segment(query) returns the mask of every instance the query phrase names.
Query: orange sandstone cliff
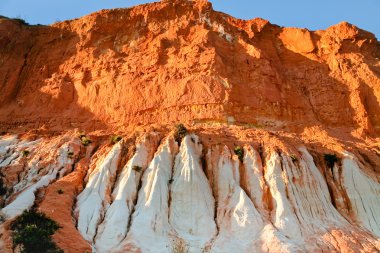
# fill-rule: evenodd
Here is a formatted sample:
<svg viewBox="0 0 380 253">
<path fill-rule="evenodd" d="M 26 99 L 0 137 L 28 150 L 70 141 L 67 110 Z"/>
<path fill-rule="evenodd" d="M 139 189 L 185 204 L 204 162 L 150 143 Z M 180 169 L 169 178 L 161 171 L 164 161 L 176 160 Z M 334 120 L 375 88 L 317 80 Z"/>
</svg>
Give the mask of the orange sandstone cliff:
<svg viewBox="0 0 380 253">
<path fill-rule="evenodd" d="M 127 9 L 103 10 L 78 19 L 61 22 L 48 26 L 30 26 L 19 21 L 0 17 L 0 175 L 4 194 L 0 198 L 0 252 L 12 252 L 10 224 L 24 210 L 35 207 L 62 226 L 52 238 L 65 252 L 369 252 L 380 252 L 380 44 L 374 35 L 345 22 L 320 31 L 280 27 L 262 19 L 242 20 L 214 11 L 207 1 L 176 0 L 142 5 Z M 180 122 L 186 126 L 187 132 L 178 138 L 175 127 Z M 325 157 L 329 154 L 337 158 L 332 164 Z M 121 136 L 111 143 L 110 136 Z"/>
</svg>

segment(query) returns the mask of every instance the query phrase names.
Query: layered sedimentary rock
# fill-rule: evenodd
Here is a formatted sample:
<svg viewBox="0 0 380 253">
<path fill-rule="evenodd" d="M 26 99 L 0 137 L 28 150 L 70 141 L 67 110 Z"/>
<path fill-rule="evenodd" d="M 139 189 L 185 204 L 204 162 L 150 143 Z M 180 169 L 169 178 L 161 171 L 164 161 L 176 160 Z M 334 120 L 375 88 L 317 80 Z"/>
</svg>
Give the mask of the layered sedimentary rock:
<svg viewBox="0 0 380 253">
<path fill-rule="evenodd" d="M 342 127 L 357 134 L 377 132 L 379 121 L 379 44 L 374 35 L 344 22 L 322 31 L 279 27 L 261 19 L 245 21 L 214 11 L 207 1 L 183 1 L 165 1 L 126 9 L 104 10 L 79 19 L 57 23 L 50 26 L 25 26 L 18 22 L 4 18 L 0 18 L 0 105 L 0 131 L 8 131 L 15 127 L 52 129 L 59 131 L 77 127 L 91 131 L 104 128 L 133 129 L 139 125 L 148 125 L 153 123 L 170 124 L 180 122 L 226 122 L 292 130 L 315 125 Z"/>
<path fill-rule="evenodd" d="M 94 252 L 230 252 L 234 250 L 241 252 L 293 252 L 344 251 L 350 249 L 356 252 L 377 252 L 380 248 L 378 219 L 380 195 L 380 185 L 377 177 L 367 170 L 356 155 L 347 151 L 337 152 L 342 162 L 336 162 L 333 168 L 317 161 L 324 155 L 308 148 L 301 141 L 296 145 L 278 140 L 270 140 L 254 147 L 258 140 L 254 138 L 242 148 L 244 156 L 235 155 L 230 142 L 213 143 L 194 134 L 188 134 L 178 143 L 170 134 L 147 132 L 134 139 L 127 136 L 114 145 L 100 137 L 91 137 L 98 140 L 86 147 L 80 145 L 75 133 L 71 132 L 61 136 L 40 138 L 35 141 L 26 141 L 14 136 L 3 136 L 1 140 L 3 151 L 1 161 L 9 163 L 2 168 L 9 169 L 25 166 L 17 177 L 11 174 L 3 174 L 3 186 L 8 189 L 2 198 L 4 204 L 1 213 L 5 221 L 2 225 L 5 230 L 12 218 L 34 205 L 50 214 L 45 202 L 50 201 L 49 185 L 61 184 L 64 194 L 68 186 L 63 183 L 83 168 L 83 159 L 87 160 L 88 167 L 87 176 L 82 178 L 84 185 L 77 193 L 76 201 L 71 203 L 74 211 L 67 215 L 57 216 L 58 221 L 66 225 L 56 235 L 77 229 L 71 237 L 84 237 L 74 246 L 65 244 L 64 240 L 57 240 L 59 246 L 69 252 L 76 252 L 91 247 Z M 31 162 L 45 153 L 45 148 L 36 149 L 37 144 L 48 147 L 52 158 L 44 165 L 49 169 L 34 171 L 36 165 Z M 258 130 L 243 130 L 239 127 L 231 127 L 223 133 L 230 136 L 235 130 L 251 133 Z M 29 155 L 18 160 L 21 148 L 28 147 Z M 9 239 L 2 235 L 3 246 L 9 244 Z M 69 150 L 75 150 L 74 157 L 67 158 Z M 34 174 L 35 180 L 25 181 Z M 198 129 L 200 135 L 209 133 Z M 346 205 L 338 205 L 342 200 Z M 59 208 L 53 212 L 60 212 Z"/>
<path fill-rule="evenodd" d="M 65 252 L 162 252 L 380 252 L 380 150 L 379 146 L 380 46 L 374 35 L 344 22 L 322 31 L 280 27 L 262 19 L 242 20 L 214 11 L 209 2 L 177 0 L 143 5 L 128 9 L 104 10 L 79 19 L 61 22 L 48 26 L 30 26 L 15 20 L 0 17 L 0 252 L 13 252 L 11 223 L 25 210 L 35 208 L 62 225 L 52 238 Z M 175 124 L 183 122 L 188 130 Z"/>
</svg>

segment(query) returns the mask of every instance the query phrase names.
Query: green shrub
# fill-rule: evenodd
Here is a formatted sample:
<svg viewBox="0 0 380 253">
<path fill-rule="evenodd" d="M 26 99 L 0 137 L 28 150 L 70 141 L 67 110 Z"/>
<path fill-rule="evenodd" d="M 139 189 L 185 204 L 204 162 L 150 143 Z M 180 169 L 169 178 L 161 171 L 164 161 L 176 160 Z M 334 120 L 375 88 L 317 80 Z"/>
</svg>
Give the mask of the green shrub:
<svg viewBox="0 0 380 253">
<path fill-rule="evenodd" d="M 333 168 L 334 165 L 337 161 L 338 163 L 338 157 L 334 154 L 324 154 L 324 159 L 326 163 L 326 164 L 329 168 Z"/>
<path fill-rule="evenodd" d="M 23 157 L 28 157 L 30 153 L 31 152 L 27 150 L 23 150 L 21 153 Z"/>
<path fill-rule="evenodd" d="M 176 128 L 174 133 L 174 137 L 175 141 L 176 141 L 180 144 L 183 138 L 187 135 L 188 131 L 184 125 L 183 124 L 179 124 L 174 128 Z"/>
<path fill-rule="evenodd" d="M 14 20 L 23 25 L 29 26 L 30 24 L 23 19 L 21 18 L 15 18 Z"/>
<path fill-rule="evenodd" d="M 118 143 L 121 139 L 122 141 L 122 136 L 117 135 L 113 135 L 111 138 L 111 143 L 114 144 Z"/>
<path fill-rule="evenodd" d="M 292 162 L 297 162 L 298 160 L 298 159 L 295 154 L 290 154 L 289 157 L 291 158 Z"/>
<path fill-rule="evenodd" d="M 51 237 L 60 227 L 56 222 L 48 218 L 44 213 L 38 212 L 34 210 L 24 211 L 11 225 L 12 235 L 14 247 L 19 249 L 21 253 L 40 253 L 44 252 L 49 253 L 63 253 L 63 250 L 59 249 L 55 243 L 53 242 Z"/>
<path fill-rule="evenodd" d="M 92 140 L 87 137 L 84 133 L 80 133 L 79 136 L 80 139 L 82 144 L 85 146 L 87 146 L 92 143 Z"/>
<path fill-rule="evenodd" d="M 67 153 L 67 157 L 71 159 L 74 157 L 74 152 L 70 151 Z"/>
<path fill-rule="evenodd" d="M 140 166 L 134 165 L 132 168 L 133 170 L 137 172 L 141 172 L 142 171 L 142 167 Z"/>
<path fill-rule="evenodd" d="M 4 187 L 4 183 L 3 178 L 0 178 L 0 196 L 3 195 L 5 195 L 7 193 L 7 189 L 5 185 Z"/>
<path fill-rule="evenodd" d="M 238 146 L 234 148 L 234 152 L 238 157 L 241 162 L 243 162 L 244 152 L 243 148 L 240 146 Z"/>
<path fill-rule="evenodd" d="M 61 189 L 58 189 L 57 191 L 58 195 L 59 193 L 60 195 L 64 193 L 65 192 Z"/>
</svg>

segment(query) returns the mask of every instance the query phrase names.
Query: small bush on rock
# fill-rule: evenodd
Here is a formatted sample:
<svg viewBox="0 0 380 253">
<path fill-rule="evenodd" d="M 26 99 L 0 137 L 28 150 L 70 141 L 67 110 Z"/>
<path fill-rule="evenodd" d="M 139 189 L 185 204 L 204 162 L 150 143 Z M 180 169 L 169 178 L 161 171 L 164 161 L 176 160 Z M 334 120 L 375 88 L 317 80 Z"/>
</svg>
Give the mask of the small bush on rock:
<svg viewBox="0 0 380 253">
<path fill-rule="evenodd" d="M 111 138 L 111 143 L 114 144 L 118 143 L 121 139 L 122 141 L 122 136 L 117 135 L 113 135 Z"/>
<path fill-rule="evenodd" d="M 295 154 L 290 154 L 289 157 L 291 158 L 292 162 L 297 162 L 298 160 L 298 159 Z"/>
<path fill-rule="evenodd" d="M 142 171 L 142 167 L 140 166 L 134 165 L 132 168 L 133 170 L 137 172 L 141 172 Z"/>
<path fill-rule="evenodd" d="M 324 154 L 324 159 L 326 163 L 326 164 L 329 168 L 333 168 L 334 165 L 337 161 L 338 163 L 338 157 L 334 154 Z"/>
<path fill-rule="evenodd" d="M 183 124 L 179 124 L 175 126 L 177 127 L 176 128 L 174 134 L 175 141 L 180 144 L 183 138 L 187 135 L 188 131 L 184 125 Z"/>
<path fill-rule="evenodd" d="M 74 152 L 70 151 L 67 153 L 67 157 L 71 159 L 73 158 L 74 154 Z"/>
<path fill-rule="evenodd" d="M 31 152 L 27 150 L 23 150 L 21 153 L 23 157 L 28 157 L 30 153 Z"/>
<path fill-rule="evenodd" d="M 87 146 L 92 143 L 92 140 L 87 137 L 84 133 L 80 133 L 79 136 L 80 139 L 82 144 L 85 146 Z"/>
<path fill-rule="evenodd" d="M 244 152 L 243 148 L 240 146 L 238 146 L 234 148 L 234 152 L 238 157 L 241 162 L 243 162 Z"/>
<path fill-rule="evenodd" d="M 5 195 L 7 193 L 7 189 L 5 185 L 4 187 L 4 182 L 2 178 L 0 178 L 0 196 L 3 195 Z"/>
<path fill-rule="evenodd" d="M 44 213 L 38 212 L 34 210 L 24 211 L 11 225 L 12 235 L 14 247 L 22 253 L 39 253 L 43 252 L 50 253 L 63 253 L 63 250 L 59 249 L 57 245 L 53 242 L 51 237 L 60 227 L 56 222 L 48 218 Z"/>
<path fill-rule="evenodd" d="M 30 24 L 23 19 L 21 18 L 15 18 L 14 20 L 23 25 L 29 26 Z"/>
</svg>

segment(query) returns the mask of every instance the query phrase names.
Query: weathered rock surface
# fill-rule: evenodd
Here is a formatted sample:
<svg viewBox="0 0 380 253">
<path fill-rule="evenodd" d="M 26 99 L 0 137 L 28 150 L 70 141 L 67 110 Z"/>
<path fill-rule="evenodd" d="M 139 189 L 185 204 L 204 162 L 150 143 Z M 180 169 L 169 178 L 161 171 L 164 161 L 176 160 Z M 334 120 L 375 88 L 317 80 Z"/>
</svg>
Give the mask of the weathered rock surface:
<svg viewBox="0 0 380 253">
<path fill-rule="evenodd" d="M 12 20 L 0 18 L 0 131 L 8 131 L 20 126 L 25 129 L 40 128 L 60 131 L 79 127 L 88 130 L 134 128 L 139 125 L 148 125 L 153 123 L 170 124 L 177 122 L 227 122 L 241 124 L 250 124 L 277 129 L 302 129 L 306 126 L 321 125 L 328 127 L 343 127 L 349 131 L 372 134 L 379 130 L 380 68 L 380 44 L 373 35 L 347 23 L 341 23 L 325 30 L 312 32 L 304 29 L 283 28 L 257 18 L 249 21 L 240 20 L 212 10 L 211 4 L 205 1 L 189 1 L 179 0 L 143 5 L 128 9 L 104 10 L 79 19 L 57 23 L 50 26 L 26 26 Z"/>
<path fill-rule="evenodd" d="M 323 160 L 323 146 L 317 151 L 314 146 L 296 138 L 291 142 L 280 136 L 273 136 L 269 139 L 253 137 L 248 141 L 244 140 L 243 156 L 235 156 L 233 140 L 241 133 L 260 136 L 265 130 L 244 129 L 240 127 L 230 126 L 205 130 L 196 128 L 179 143 L 174 140 L 169 132 L 143 132 L 140 137 L 126 136 L 116 144 L 111 144 L 101 135 L 91 137 L 94 142 L 86 147 L 80 144 L 77 133 L 71 132 L 53 137 L 38 137 L 37 141 L 24 140 L 25 136 L 20 137 L 8 135 L 1 137 L 3 170 L 21 167 L 16 177 L 11 173 L 2 173 L 2 179 L 7 191 L 2 197 L 4 205 L 0 212 L 5 221 L 1 226 L 5 231 L 14 217 L 34 205 L 64 226 L 54 237 L 59 245 L 68 252 L 80 252 L 92 248 L 94 252 L 230 252 L 234 250 L 241 252 L 306 252 L 333 251 L 374 252 L 380 251 L 379 215 L 380 187 L 378 174 L 360 161 L 365 153 L 332 150 L 341 160 L 330 167 Z M 213 134 L 215 140 L 220 133 L 232 140 L 215 144 L 204 136 Z M 9 234 L 3 233 L 1 239 L 5 249 L 11 250 Z M 47 161 L 38 159 L 47 151 L 44 147 L 48 148 L 51 155 Z M 30 153 L 22 158 L 20 149 L 26 147 Z M 34 169 L 44 162 L 47 169 Z M 65 172 L 63 164 L 70 164 L 70 168 Z M 75 243 L 64 243 L 71 238 L 75 238 Z M 35 179 L 27 181 L 33 174 Z"/>
<path fill-rule="evenodd" d="M 379 143 L 380 115 L 380 44 L 372 34 L 344 22 L 322 31 L 279 27 L 261 19 L 243 21 L 213 10 L 209 2 L 177 0 L 143 5 L 128 9 L 104 10 L 79 19 L 57 23 L 49 26 L 28 26 L 15 20 L 0 17 L 0 252 L 12 252 L 11 222 L 26 209 L 37 208 L 62 226 L 52 238 L 66 252 L 163 252 L 380 252 L 380 150 Z M 173 133 L 174 124 L 183 122 L 189 131 L 182 139 Z M 336 158 L 332 163 L 326 157 L 327 153 Z M 116 133 L 120 138 L 109 140 Z"/>
</svg>

